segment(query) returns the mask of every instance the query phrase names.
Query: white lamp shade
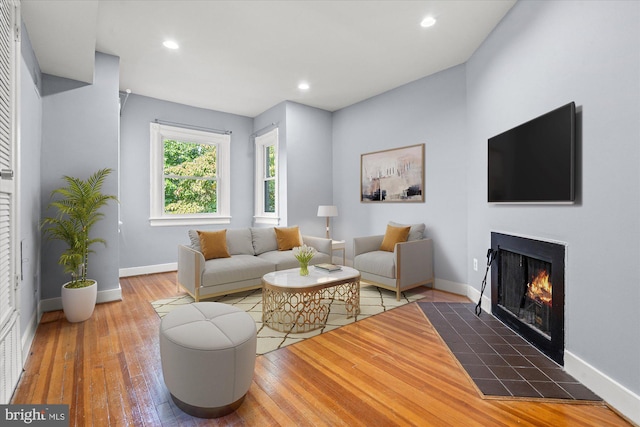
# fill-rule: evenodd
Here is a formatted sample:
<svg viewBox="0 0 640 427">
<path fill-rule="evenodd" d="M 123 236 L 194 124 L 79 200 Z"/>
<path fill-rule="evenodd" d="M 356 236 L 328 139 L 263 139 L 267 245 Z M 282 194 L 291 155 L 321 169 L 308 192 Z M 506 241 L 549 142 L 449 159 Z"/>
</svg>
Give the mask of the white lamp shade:
<svg viewBox="0 0 640 427">
<path fill-rule="evenodd" d="M 318 208 L 317 216 L 320 217 L 337 217 L 338 215 L 337 206 L 321 205 Z"/>
</svg>

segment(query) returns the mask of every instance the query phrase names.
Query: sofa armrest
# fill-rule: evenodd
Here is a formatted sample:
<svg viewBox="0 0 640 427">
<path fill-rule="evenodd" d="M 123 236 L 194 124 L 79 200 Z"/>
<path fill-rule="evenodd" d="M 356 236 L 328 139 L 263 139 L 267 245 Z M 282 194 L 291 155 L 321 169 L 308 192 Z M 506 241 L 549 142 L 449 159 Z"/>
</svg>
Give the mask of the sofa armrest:
<svg viewBox="0 0 640 427">
<path fill-rule="evenodd" d="M 365 253 L 379 250 L 383 240 L 384 235 L 373 235 L 375 236 L 355 237 L 354 240 L 354 259 L 357 255 Z"/>
<path fill-rule="evenodd" d="M 413 241 L 397 243 L 394 252 L 396 255 L 396 272 L 397 276 L 400 280 L 400 289 L 404 289 L 404 286 L 419 283 L 426 283 L 434 280 L 433 259 L 433 243 L 432 239 L 423 239 Z"/>
<path fill-rule="evenodd" d="M 332 255 L 332 240 L 330 239 L 312 236 L 302 235 L 303 243 L 316 249 L 318 252 L 330 255 Z"/>
<path fill-rule="evenodd" d="M 204 270 L 205 259 L 202 253 L 184 245 L 178 245 L 178 268 L 177 279 L 179 284 L 195 295 L 196 294 L 196 290 L 200 288 L 202 277 Z"/>
</svg>

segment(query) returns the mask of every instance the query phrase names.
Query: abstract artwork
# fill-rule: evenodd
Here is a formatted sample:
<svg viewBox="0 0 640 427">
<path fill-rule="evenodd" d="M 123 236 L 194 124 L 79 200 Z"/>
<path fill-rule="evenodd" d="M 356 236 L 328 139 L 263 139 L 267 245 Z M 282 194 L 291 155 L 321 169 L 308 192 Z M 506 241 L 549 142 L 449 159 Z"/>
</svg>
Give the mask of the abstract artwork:
<svg viewBox="0 0 640 427">
<path fill-rule="evenodd" d="M 361 154 L 361 202 L 424 202 L 424 144 L 410 146 L 369 153 Z"/>
</svg>

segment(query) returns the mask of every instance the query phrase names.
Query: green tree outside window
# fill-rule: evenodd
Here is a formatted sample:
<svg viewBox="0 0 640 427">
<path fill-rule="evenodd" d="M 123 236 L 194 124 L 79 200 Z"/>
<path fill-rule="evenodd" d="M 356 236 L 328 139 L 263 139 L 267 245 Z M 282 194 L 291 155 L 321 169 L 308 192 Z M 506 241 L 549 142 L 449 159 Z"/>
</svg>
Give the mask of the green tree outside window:
<svg viewBox="0 0 640 427">
<path fill-rule="evenodd" d="M 163 140 L 164 154 L 164 210 L 165 214 L 184 214 L 217 213 L 217 190 L 218 186 L 216 165 L 217 157 L 216 145 L 170 140 Z"/>
<path fill-rule="evenodd" d="M 275 213 L 276 193 L 276 180 L 275 145 L 265 146 L 265 159 L 266 163 L 265 172 L 266 173 L 264 185 L 265 196 L 264 199 L 265 204 L 264 208 L 264 212 Z"/>
</svg>

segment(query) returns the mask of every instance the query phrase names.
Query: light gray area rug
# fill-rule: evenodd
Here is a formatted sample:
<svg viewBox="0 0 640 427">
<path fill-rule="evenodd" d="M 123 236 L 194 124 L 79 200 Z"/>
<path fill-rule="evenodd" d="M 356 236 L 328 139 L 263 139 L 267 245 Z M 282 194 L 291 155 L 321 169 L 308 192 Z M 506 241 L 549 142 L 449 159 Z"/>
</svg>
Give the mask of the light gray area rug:
<svg viewBox="0 0 640 427">
<path fill-rule="evenodd" d="M 302 333 L 279 332 L 268 327 L 262 323 L 262 293 L 260 289 L 222 296 L 205 300 L 233 305 L 247 312 L 255 320 L 257 329 L 257 355 L 263 354 L 330 331 L 366 318 L 421 299 L 425 297 L 430 288 L 421 287 L 403 292 L 400 301 L 396 301 L 395 293 L 363 282 L 361 286 L 360 301 L 360 314 L 354 317 L 347 318 L 344 302 L 339 300 L 331 300 L 328 318 L 325 326 L 310 332 Z M 194 299 L 189 295 L 182 295 L 177 297 L 158 300 L 151 303 L 157 314 L 162 317 L 172 310 L 184 305 L 193 303 Z"/>
</svg>

